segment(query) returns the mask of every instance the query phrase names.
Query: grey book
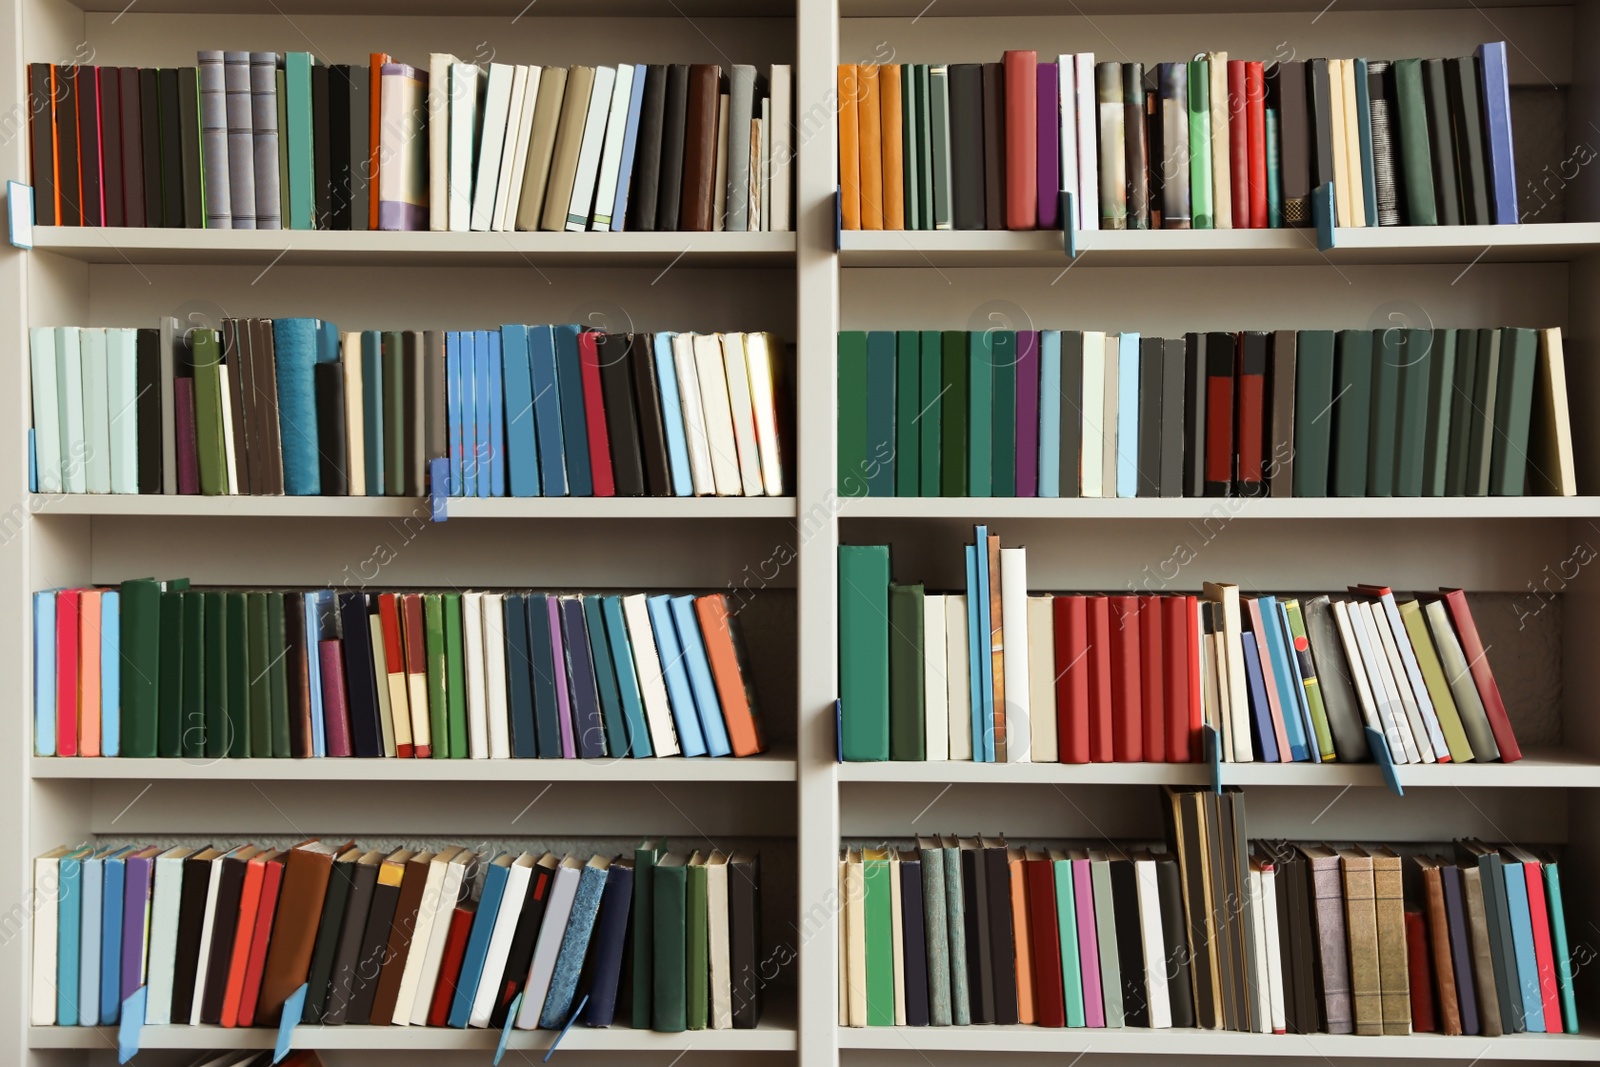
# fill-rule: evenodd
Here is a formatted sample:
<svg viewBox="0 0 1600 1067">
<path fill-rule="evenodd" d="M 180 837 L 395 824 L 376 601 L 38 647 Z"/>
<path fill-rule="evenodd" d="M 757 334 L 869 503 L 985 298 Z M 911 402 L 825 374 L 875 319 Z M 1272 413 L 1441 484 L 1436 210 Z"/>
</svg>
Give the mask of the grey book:
<svg viewBox="0 0 1600 1067">
<path fill-rule="evenodd" d="M 1077 497 L 1081 495 L 1081 479 L 1080 468 L 1082 441 L 1082 420 L 1083 332 L 1063 330 L 1061 334 L 1060 414 L 1059 493 L 1060 497 Z"/>
<path fill-rule="evenodd" d="M 1317 596 L 1304 601 L 1302 605 L 1305 626 L 1318 682 L 1336 753 L 1340 762 L 1355 763 L 1369 761 L 1370 755 L 1365 736 L 1363 719 L 1329 597 Z"/>
<path fill-rule="evenodd" d="M 950 982 L 950 1017 L 954 1025 L 969 1025 L 971 1021 L 969 976 L 967 970 L 966 925 L 964 901 L 961 882 L 962 877 L 960 851 L 955 838 L 946 837 L 941 842 L 947 941 Z"/>
<path fill-rule="evenodd" d="M 252 52 L 250 56 L 251 123 L 253 144 L 253 180 L 256 204 L 254 214 L 256 229 L 275 230 L 282 229 L 279 162 L 278 110 L 276 77 L 278 57 L 274 52 Z"/>
<path fill-rule="evenodd" d="M 1136 470 L 1135 496 L 1140 497 L 1160 496 L 1161 425 L 1164 367 L 1163 338 L 1142 336 L 1140 340 L 1137 407 L 1139 420 L 1137 445 L 1135 454 Z"/>
<path fill-rule="evenodd" d="M 1159 496 L 1166 498 L 1182 497 L 1184 484 L 1184 418 L 1186 379 L 1186 347 L 1184 338 L 1167 338 L 1162 341 L 1161 409 L 1159 483 Z"/>
<path fill-rule="evenodd" d="M 1278 330 L 1273 334 L 1269 356 L 1267 389 L 1270 403 L 1267 466 L 1270 496 L 1285 498 L 1293 496 L 1294 418 L 1297 344 L 1297 335 L 1295 330 Z"/>
<path fill-rule="evenodd" d="M 749 227 L 749 196 L 751 123 L 754 114 L 756 70 L 753 65 L 733 64 L 729 84 L 728 125 L 727 129 L 726 210 L 724 229 L 731 232 L 745 232 Z"/>
<path fill-rule="evenodd" d="M 1476 763 L 1498 761 L 1500 753 L 1481 698 L 1464 653 L 1442 600 L 1434 599 L 1424 603 L 1424 614 L 1439 654 L 1440 661 Z"/>
<path fill-rule="evenodd" d="M 947 921 L 946 880 L 943 849 L 935 837 L 919 837 L 917 841 L 923 897 L 929 1010 L 929 1022 L 935 1026 L 947 1026 L 952 1024 L 950 956 Z"/>
<path fill-rule="evenodd" d="M 1118 954 L 1109 860 L 1105 853 L 1091 850 L 1089 854 L 1092 891 L 1094 900 L 1096 936 L 1098 947 L 1105 1027 L 1120 1028 L 1124 1025 L 1124 1007 L 1122 993 L 1121 971 Z M 1131 900 L 1123 906 L 1137 906 Z"/>
<path fill-rule="evenodd" d="M 254 179 L 254 141 L 250 76 L 250 54 L 246 52 L 224 52 L 225 105 L 227 126 L 228 176 L 231 205 L 232 229 L 256 229 L 256 199 Z"/>
<path fill-rule="evenodd" d="M 610 858 L 596 855 L 583 867 L 550 981 L 549 990 L 539 1017 L 539 1027 L 545 1029 L 561 1029 L 567 1022 L 609 870 Z"/>
<path fill-rule="evenodd" d="M 942 63 L 929 66 L 931 166 L 932 178 L 933 229 L 949 230 L 953 227 L 951 147 L 950 142 L 950 104 L 948 66 Z"/>
<path fill-rule="evenodd" d="M 229 158 L 229 132 L 224 55 L 222 51 L 200 51 L 198 55 L 199 106 L 201 153 L 201 169 L 205 197 L 204 212 L 206 229 L 233 229 Z"/>
<path fill-rule="evenodd" d="M 1465 496 L 1486 496 L 1489 489 L 1494 435 L 1493 413 L 1497 410 L 1502 336 L 1500 330 L 1478 329 L 1477 334 L 1477 361 L 1473 385 L 1470 423 L 1462 429 L 1468 429 Z"/>
</svg>

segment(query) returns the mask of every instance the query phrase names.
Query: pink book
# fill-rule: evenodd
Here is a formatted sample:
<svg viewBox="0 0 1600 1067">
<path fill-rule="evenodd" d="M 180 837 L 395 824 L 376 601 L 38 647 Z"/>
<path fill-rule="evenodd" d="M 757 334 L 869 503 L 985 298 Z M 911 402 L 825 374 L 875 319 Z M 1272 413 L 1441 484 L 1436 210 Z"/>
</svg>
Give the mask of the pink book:
<svg viewBox="0 0 1600 1067">
<path fill-rule="evenodd" d="M 325 727 L 326 749 L 328 757 L 348 757 L 354 755 L 343 664 L 342 643 L 339 639 L 323 639 L 318 642 L 323 715 Z"/>
<path fill-rule="evenodd" d="M 555 682 L 558 704 L 558 719 L 561 743 L 562 757 L 571 759 L 576 757 L 573 717 L 568 695 L 568 676 L 557 597 L 549 594 L 546 598 L 552 642 Z"/>
<path fill-rule="evenodd" d="M 57 692 L 57 754 L 64 757 L 78 755 L 80 611 L 80 590 L 67 589 L 57 595 L 56 618 Z"/>
<path fill-rule="evenodd" d="M 180 377 L 174 382 L 175 396 L 175 422 L 177 442 L 178 478 L 178 493 L 192 495 L 199 494 L 199 484 L 193 378 Z"/>
<path fill-rule="evenodd" d="M 1080 964 L 1085 1011 L 1085 1022 L 1088 1027 L 1101 1028 L 1105 1026 L 1103 997 L 1100 981 L 1100 965 L 1089 860 L 1073 858 L 1072 863 Z"/>
<path fill-rule="evenodd" d="M 84 590 L 80 595 L 79 608 L 80 626 L 79 655 L 80 703 L 78 755 L 92 757 L 101 755 L 100 731 L 101 684 L 101 593 L 97 590 Z"/>
</svg>

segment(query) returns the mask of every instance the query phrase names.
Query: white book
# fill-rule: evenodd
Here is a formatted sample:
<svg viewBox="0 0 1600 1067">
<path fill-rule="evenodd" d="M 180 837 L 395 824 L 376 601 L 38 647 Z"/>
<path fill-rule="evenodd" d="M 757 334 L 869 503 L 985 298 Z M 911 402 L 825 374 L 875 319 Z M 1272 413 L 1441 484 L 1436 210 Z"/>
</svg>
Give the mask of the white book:
<svg viewBox="0 0 1600 1067">
<path fill-rule="evenodd" d="M 792 67 L 786 64 L 776 64 L 771 67 L 769 78 L 771 131 L 770 138 L 769 164 L 771 184 L 766 213 L 769 230 L 783 232 L 791 230 L 790 207 L 794 150 L 793 146 L 792 103 Z"/>
<path fill-rule="evenodd" d="M 925 759 L 929 761 L 944 761 L 950 759 L 950 716 L 946 660 L 947 652 L 946 619 L 946 595 L 929 594 L 924 596 L 924 709 Z"/>
<path fill-rule="evenodd" d="M 949 760 L 973 760 L 971 736 L 970 669 L 967 629 L 967 608 L 965 595 L 952 594 L 945 596 L 946 620 L 946 658 Z"/>
<path fill-rule="evenodd" d="M 1261 873 L 1261 895 L 1258 899 L 1258 906 L 1263 915 L 1263 923 L 1266 933 L 1266 968 L 1270 997 L 1270 1028 L 1273 1033 L 1286 1033 L 1285 993 L 1282 966 L 1281 930 L 1276 898 L 1276 869 L 1264 866 Z"/>
<path fill-rule="evenodd" d="M 1149 1024 L 1150 1028 L 1168 1028 L 1172 1026 L 1171 1005 L 1167 977 L 1169 966 L 1165 953 L 1156 860 L 1142 857 L 1134 862 L 1139 916 Z"/>
<path fill-rule="evenodd" d="M 482 658 L 487 722 L 488 756 L 492 759 L 510 759 L 509 714 L 506 681 L 504 635 L 504 593 L 484 593 L 481 604 L 481 623 L 484 654 Z"/>
<path fill-rule="evenodd" d="M 1254 1003 L 1255 1032 L 1270 1033 L 1271 1003 L 1270 981 L 1266 947 L 1268 936 L 1265 924 L 1265 908 L 1263 904 L 1262 870 L 1253 863 L 1248 873 L 1249 920 L 1251 924 L 1254 958 L 1252 962 L 1253 980 L 1249 983 L 1251 996 Z"/>
<path fill-rule="evenodd" d="M 498 911 L 491 934 L 479 983 L 472 1004 L 469 1020 L 470 1027 L 487 1027 L 500 987 L 500 977 L 504 974 L 512 937 L 525 900 L 533 866 L 537 861 L 534 855 L 524 852 L 510 863 Z"/>
<path fill-rule="evenodd" d="M 218 923 L 217 914 L 219 885 L 225 858 L 231 857 L 246 859 L 257 851 L 253 846 L 244 845 L 236 848 L 212 860 L 209 875 L 206 903 L 202 926 L 195 982 L 192 998 L 190 1025 L 199 1025 L 204 991 L 208 976 L 208 965 L 214 933 Z M 221 922 L 228 922 L 225 915 Z"/>
<path fill-rule="evenodd" d="M 239 472 L 238 465 L 239 459 L 237 446 L 234 437 L 234 427 L 232 411 L 231 384 L 225 372 L 220 377 L 220 401 L 222 421 L 222 433 L 225 457 L 224 469 L 225 479 L 225 491 L 227 495 L 240 495 L 240 484 L 244 481 Z"/>
<path fill-rule="evenodd" d="M 767 333 L 748 333 L 743 335 L 743 340 L 764 491 L 767 496 L 781 496 L 783 492 L 783 477 L 782 458 L 777 430 L 773 370 L 774 347 L 777 343 L 775 336 Z"/>
<path fill-rule="evenodd" d="M 134 494 L 138 492 L 137 471 L 138 467 L 137 406 L 138 393 L 136 347 L 136 333 L 133 329 L 115 328 L 106 330 L 107 348 L 107 381 L 110 433 L 111 493 Z"/>
<path fill-rule="evenodd" d="M 496 221 L 495 229 L 508 232 L 514 229 L 521 202 L 522 189 L 526 174 L 527 158 L 542 68 L 536 64 L 519 68 L 526 72 L 520 113 L 515 124 L 516 136 L 511 148 L 511 168 L 509 189 L 503 198 L 497 198 Z"/>
<path fill-rule="evenodd" d="M 86 435 L 84 415 L 84 390 L 80 328 L 64 327 L 57 331 L 57 378 L 60 415 L 63 481 L 64 491 L 70 493 L 83 493 L 87 491 L 86 456 Z"/>
<path fill-rule="evenodd" d="M 110 427 L 108 402 L 106 333 L 104 329 L 84 328 L 80 331 L 80 353 L 82 362 L 84 442 L 85 446 L 84 465 L 86 489 L 89 493 L 103 494 L 111 491 Z"/>
<path fill-rule="evenodd" d="M 595 197 L 599 163 L 617 70 L 606 65 L 595 68 L 594 80 L 576 166 L 573 188 L 567 215 L 566 230 L 581 232 L 588 229 Z"/>
<path fill-rule="evenodd" d="M 709 1021 L 711 1029 L 731 1029 L 733 1020 L 731 966 L 729 926 L 729 870 L 727 853 L 714 850 L 706 861 L 710 1012 Z"/>
<path fill-rule="evenodd" d="M 621 175 L 620 171 L 625 142 L 635 71 L 634 64 L 623 64 L 617 68 L 601 155 L 591 228 L 596 231 L 610 231 L 619 181 L 627 181 L 630 176 Z"/>
<path fill-rule="evenodd" d="M 1102 497 L 1117 498 L 1117 465 L 1120 431 L 1119 422 L 1120 408 L 1119 404 L 1123 355 L 1121 334 L 1107 334 L 1105 346 L 1105 366 L 1100 420 L 1103 433 L 1102 466 Z"/>
<path fill-rule="evenodd" d="M 443 859 L 444 866 L 435 903 L 434 917 L 424 938 L 419 928 L 413 939 L 413 954 L 423 945 L 422 962 L 417 978 L 416 993 L 413 998 L 409 1020 L 412 1025 L 425 1025 L 442 960 L 452 914 L 460 898 L 467 864 L 477 859 L 476 853 L 467 848 L 446 849 L 434 857 L 434 865 Z M 430 863 L 430 882 L 433 868 Z"/>
<path fill-rule="evenodd" d="M 641 593 L 622 596 L 622 606 L 628 632 L 628 643 L 631 650 L 649 729 L 653 753 L 658 757 L 676 755 L 680 752 L 672 719 L 660 663 L 648 614 L 646 595 Z"/>
<path fill-rule="evenodd" d="M 1106 336 L 1103 332 L 1085 331 L 1083 335 L 1083 375 L 1081 403 L 1082 429 L 1080 465 L 1082 482 L 1081 493 L 1082 497 L 1094 498 L 1104 496 L 1103 468 L 1104 464 L 1105 432 L 1102 422 L 1104 407 Z"/>
<path fill-rule="evenodd" d="M 714 177 L 714 198 L 712 222 L 712 230 L 718 232 L 726 230 L 727 214 L 727 183 L 730 94 L 724 93 L 719 95 L 716 148 L 716 163 Z"/>
<path fill-rule="evenodd" d="M 346 332 L 343 337 L 341 356 L 344 383 L 345 403 L 348 487 L 350 496 L 363 496 L 367 494 L 366 478 L 363 375 L 362 362 L 362 338 L 360 332 Z M 442 205 L 440 211 L 444 210 L 444 200 L 437 201 Z"/>
<path fill-rule="evenodd" d="M 41 493 L 57 493 L 62 491 L 62 420 L 58 386 L 57 337 L 58 328 L 34 327 L 29 329 L 30 351 L 30 371 L 33 415 L 35 472 L 37 491 Z"/>
<path fill-rule="evenodd" d="M 1225 680 L 1224 708 L 1230 722 L 1230 735 L 1233 762 L 1254 762 L 1244 664 L 1242 629 L 1238 586 L 1230 584 L 1204 583 L 1204 598 L 1221 603 L 1224 627 L 1222 649 L 1225 654 L 1218 659 L 1223 666 L 1219 677 Z"/>
<path fill-rule="evenodd" d="M 448 230 L 450 129 L 450 74 L 452 65 L 460 63 L 456 56 L 446 53 L 431 53 L 429 59 L 429 78 L 426 98 L 429 144 L 429 229 L 435 231 Z"/>
<path fill-rule="evenodd" d="M 1332 600 L 1330 604 L 1348 665 L 1350 677 L 1354 686 L 1362 713 L 1364 726 L 1385 733 L 1383 723 L 1377 709 L 1377 703 L 1355 634 L 1353 623 L 1348 613 L 1348 604 L 1339 600 Z M 1394 754 L 1397 761 L 1403 761 L 1403 752 Z"/>
<path fill-rule="evenodd" d="M 1059 54 L 1056 59 L 1058 82 L 1057 110 L 1059 123 L 1059 170 L 1060 190 L 1074 195 L 1074 211 L 1076 215 L 1079 195 L 1079 175 L 1077 125 L 1076 66 L 1072 54 Z"/>
<path fill-rule="evenodd" d="M 379 711 L 380 730 L 383 741 L 385 758 L 395 758 L 397 747 L 393 711 L 390 699 L 390 691 L 387 681 L 387 668 L 381 620 L 376 614 L 368 619 L 371 630 L 370 645 L 374 659 L 374 676 L 377 681 L 375 686 Z"/>
<path fill-rule="evenodd" d="M 1409 743 L 1417 758 L 1423 763 L 1435 763 L 1437 758 L 1427 736 L 1419 710 L 1404 674 L 1392 634 L 1383 615 L 1381 606 L 1365 601 L 1361 606 L 1382 677 L 1392 705 L 1397 711 L 1397 723 L 1404 743 Z"/>
<path fill-rule="evenodd" d="M 721 343 L 728 399 L 730 404 L 740 480 L 744 496 L 760 496 L 765 494 L 748 363 L 745 347 L 745 334 L 731 332 L 717 335 Z"/>
<path fill-rule="evenodd" d="M 469 756 L 474 759 L 489 758 L 488 706 L 485 688 L 487 682 L 484 658 L 483 593 L 464 592 L 462 607 L 463 633 L 464 688 L 469 739 Z"/>
<path fill-rule="evenodd" d="M 516 147 L 523 128 L 523 116 L 526 104 L 525 96 L 528 83 L 528 66 L 515 64 L 512 68 L 511 86 L 507 107 L 506 127 L 495 184 L 493 206 L 488 229 L 494 231 L 507 231 L 507 219 L 513 195 L 512 176 L 516 163 Z"/>
<path fill-rule="evenodd" d="M 889 849 L 888 854 L 892 942 L 891 947 L 893 983 L 894 1023 L 898 1026 L 906 1026 L 905 1003 L 904 945 L 904 912 L 900 868 L 899 850 Z"/>
<path fill-rule="evenodd" d="M 165 1025 L 170 1024 L 178 921 L 185 859 L 195 851 L 191 848 L 175 847 L 159 855 L 154 862 L 146 984 L 147 991 L 145 1021 L 146 1025 Z"/>
<path fill-rule="evenodd" d="M 511 64 L 489 63 L 488 73 L 472 188 L 470 227 L 471 231 L 488 231 L 492 221 L 500 171 L 500 164 L 507 132 L 511 92 L 515 69 Z"/>
<path fill-rule="evenodd" d="M 1393 592 L 1385 590 L 1379 597 L 1373 612 L 1380 613 L 1386 618 L 1404 675 L 1403 681 L 1408 684 L 1419 710 L 1429 743 L 1437 759 L 1449 759 L 1449 751 L 1444 739 L 1437 712 L 1422 676 L 1409 634 L 1400 615 Z"/>
<path fill-rule="evenodd" d="M 1030 753 L 1033 762 L 1059 762 L 1055 684 L 1053 597 L 1045 595 L 1027 597 L 1028 666 L 1031 738 Z"/>
<path fill-rule="evenodd" d="M 1031 716 L 1026 548 L 1000 549 L 1001 610 L 1003 633 L 1002 661 L 1005 696 L 1005 763 L 1031 762 Z"/>
<path fill-rule="evenodd" d="M 392 1018 L 392 1025 L 410 1026 L 415 1008 L 415 1002 L 425 963 L 426 952 L 439 911 L 444 878 L 451 859 L 462 850 L 459 846 L 447 846 L 429 859 L 427 874 L 413 927 L 411 949 L 406 958 Z M 432 988 L 430 984 L 427 995 L 431 996 Z"/>
<path fill-rule="evenodd" d="M 1378 655 L 1368 630 L 1366 614 L 1358 601 L 1343 604 L 1358 655 L 1352 661 L 1352 671 L 1364 671 L 1370 687 L 1369 692 L 1376 709 L 1381 729 L 1389 746 L 1392 759 L 1397 763 L 1420 763 L 1420 756 L 1413 747 L 1408 747 L 1402 739 L 1399 723 L 1404 714 L 1398 716 L 1389 692 L 1378 669 Z"/>
<path fill-rule="evenodd" d="M 760 102 L 760 114 L 759 195 L 752 197 L 752 210 L 760 209 L 760 231 L 770 231 L 771 161 L 772 127 L 770 97 L 763 97 Z"/>
<path fill-rule="evenodd" d="M 1076 94 L 1075 112 L 1078 171 L 1078 229 L 1086 231 L 1099 230 L 1099 205 L 1098 198 L 1099 178 L 1097 117 L 1098 113 L 1094 75 L 1095 58 L 1093 53 L 1078 53 L 1073 56 L 1075 70 L 1073 81 Z"/>
<path fill-rule="evenodd" d="M 678 333 L 672 337 L 673 360 L 677 376 L 694 495 L 716 495 L 716 490 L 702 398 L 696 367 L 694 335 L 687 333 Z"/>
<path fill-rule="evenodd" d="M 60 875 L 60 860 L 73 850 L 68 846 L 61 846 L 34 859 L 32 933 L 32 983 L 30 1023 L 35 1026 L 51 1026 L 57 1023 L 57 1001 Z"/>
<path fill-rule="evenodd" d="M 451 65 L 449 92 L 450 133 L 448 175 L 448 230 L 462 232 L 470 230 L 473 201 L 473 172 L 480 120 L 479 101 L 479 88 L 482 72 L 475 64 L 457 62 Z"/>
<path fill-rule="evenodd" d="M 743 494 L 733 416 L 722 344 L 719 334 L 693 334 L 692 338 L 697 380 L 701 396 L 706 441 L 709 452 L 715 492 L 719 496 L 737 496 Z"/>
<path fill-rule="evenodd" d="M 523 993 L 523 998 L 515 1025 L 520 1029 L 532 1029 L 537 1026 L 549 988 L 585 861 L 569 854 L 557 865 L 548 903 L 541 924 Z"/>
</svg>

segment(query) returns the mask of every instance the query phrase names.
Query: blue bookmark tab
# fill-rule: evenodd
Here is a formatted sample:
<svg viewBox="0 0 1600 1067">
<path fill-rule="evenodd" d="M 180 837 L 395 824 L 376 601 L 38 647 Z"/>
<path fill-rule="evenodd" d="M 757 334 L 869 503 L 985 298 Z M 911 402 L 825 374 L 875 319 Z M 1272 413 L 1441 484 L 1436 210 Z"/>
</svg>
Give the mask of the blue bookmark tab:
<svg viewBox="0 0 1600 1067">
<path fill-rule="evenodd" d="M 146 987 L 142 985 L 122 1001 L 118 1038 L 118 1064 L 127 1064 L 140 1050 L 140 1038 L 146 1012 Z"/>
<path fill-rule="evenodd" d="M 835 699 L 834 706 L 836 753 L 836 761 L 842 765 L 845 761 L 842 743 L 842 699 Z"/>
<path fill-rule="evenodd" d="M 445 457 L 437 457 L 429 460 L 429 482 L 431 505 L 431 522 L 443 522 L 447 520 L 447 505 L 450 483 L 449 459 Z"/>
<path fill-rule="evenodd" d="M 1366 727 L 1365 731 L 1368 744 L 1374 756 L 1374 761 L 1378 764 L 1391 791 L 1397 796 L 1404 796 L 1403 789 L 1400 783 L 1390 749 L 1383 733 L 1373 727 Z"/>
<path fill-rule="evenodd" d="M 1204 757 L 1210 769 L 1211 790 L 1218 795 L 1222 792 L 1221 771 L 1221 742 L 1218 730 L 1210 724 L 1203 724 L 1201 729 Z"/>
<path fill-rule="evenodd" d="M 543 1058 L 542 1062 L 548 1062 L 551 1057 L 574 1023 L 580 1016 L 590 996 L 585 994 L 571 1014 L 568 1021 L 560 1032 Z"/>
<path fill-rule="evenodd" d="M 519 991 L 510 1004 L 498 1042 L 493 1061 L 494 1067 L 498 1067 L 506 1051 L 514 1023 L 518 1015 L 523 993 Z"/>
<path fill-rule="evenodd" d="M 35 429 L 29 427 L 28 434 L 28 469 L 29 493 L 38 493 L 37 482 L 37 463 Z"/>
<path fill-rule="evenodd" d="M 1332 249 L 1336 246 L 1336 220 L 1334 199 L 1335 193 L 1334 183 L 1330 181 L 1314 189 L 1312 193 L 1312 206 L 1319 250 L 1324 251 Z"/>
<path fill-rule="evenodd" d="M 834 241 L 833 246 L 836 254 L 842 250 L 842 189 L 836 186 L 835 197 Z"/>
<path fill-rule="evenodd" d="M 1061 190 L 1059 194 L 1060 202 L 1059 209 L 1062 228 L 1064 252 L 1069 260 L 1076 258 L 1077 253 L 1075 195 L 1069 191 Z"/>
<path fill-rule="evenodd" d="M 33 249 L 33 226 L 35 214 L 34 189 L 29 185 L 12 180 L 7 182 L 8 229 L 10 243 L 16 248 Z"/>
<path fill-rule="evenodd" d="M 276 1064 L 282 1061 L 290 1052 L 293 1033 L 296 1025 L 301 1021 L 308 992 L 308 983 L 303 983 L 285 999 L 279 1024 L 272 1063 Z"/>
</svg>

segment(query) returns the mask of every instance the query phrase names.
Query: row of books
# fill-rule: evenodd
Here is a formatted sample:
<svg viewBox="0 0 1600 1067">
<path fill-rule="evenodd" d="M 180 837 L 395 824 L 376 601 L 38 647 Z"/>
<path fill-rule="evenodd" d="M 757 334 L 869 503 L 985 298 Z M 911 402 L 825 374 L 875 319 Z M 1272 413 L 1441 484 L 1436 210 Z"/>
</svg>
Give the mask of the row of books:
<svg viewBox="0 0 1600 1067">
<path fill-rule="evenodd" d="M 1080 330 L 843 331 L 838 334 L 838 481 L 844 496 L 1144 497 L 1257 496 L 1291 497 L 1575 495 L 1576 483 L 1561 330 L 1501 328 L 1193 332 L 1177 337 Z"/>
<path fill-rule="evenodd" d="M 438 848 L 364 849 L 354 843 L 309 839 L 288 848 L 184 846 L 62 846 L 34 860 L 32 1026 L 111 1025 L 142 1002 L 144 1025 L 219 1024 L 225 1027 L 278 1026 L 289 995 L 308 983 L 301 1021 L 306 1024 L 503 1027 L 518 996 L 517 1028 L 561 1029 L 578 1018 L 587 1026 L 610 1027 L 620 1012 L 635 1028 L 663 1030 L 754 1028 L 760 1014 L 758 853 L 671 853 L 649 842 L 630 855 L 512 851 L 447 844 Z"/>
<path fill-rule="evenodd" d="M 50 590 L 34 594 L 35 753 L 42 756 L 217 758 L 571 758 L 753 755 L 765 748 L 756 691 L 737 616 L 723 594 L 588 595 L 523 592 L 431 592 L 295 591 L 191 588 L 187 580 L 136 579 L 114 587 Z"/>
<path fill-rule="evenodd" d="M 1558 861 L 1514 845 L 1491 847 L 1470 838 L 1456 842 L 1454 859 L 1422 853 L 1403 858 L 1393 847 L 1248 840 L 1242 794 L 1168 791 L 1169 837 L 1163 852 L 1104 843 L 1097 847 L 1018 847 L 996 838 L 919 837 L 912 848 L 847 848 L 840 859 L 841 898 L 846 902 L 839 976 L 839 1023 L 850 1026 L 1028 1024 L 1050 1027 L 1188 1027 L 1282 1034 L 1406 1035 L 1415 1032 L 1483 1035 L 1578 1032 Z"/>
<path fill-rule="evenodd" d="M 37 327 L 30 330 L 35 486 L 41 492 L 233 495 L 554 496 L 783 495 L 782 391 L 782 342 L 767 332 L 610 334 L 573 325 L 509 326 L 477 331 L 339 331 L 333 323 L 310 318 L 224 319 L 219 328 L 184 328 L 168 317 L 151 329 Z"/>
<path fill-rule="evenodd" d="M 1217 730 L 1220 760 L 1228 762 L 1357 762 L 1371 760 L 1367 729 L 1381 734 L 1389 762 L 1416 764 L 1520 759 L 1519 746 L 1464 591 L 1456 589 L 1401 600 L 1387 586 L 1352 586 L 1348 597 L 1241 596 L 1238 585 L 1205 583 L 1202 595 L 1029 595 L 1026 548 L 1000 548 L 1000 538 L 981 525 L 967 551 L 965 593 L 929 594 L 921 583 L 894 583 L 888 545 L 839 547 L 840 745 L 843 760 L 973 760 L 981 762 L 1196 762 L 1202 760 L 1203 727 Z"/>
<path fill-rule="evenodd" d="M 196 67 L 154 68 L 29 64 L 29 113 L 36 225 L 181 227 L 219 229 L 448 230 L 460 231 L 789 230 L 792 176 L 791 67 L 777 64 L 761 74 L 751 65 L 671 64 L 567 67 L 490 63 L 487 70 L 446 53 L 432 53 L 425 71 L 374 52 L 366 64 L 327 64 L 309 52 L 200 51 Z"/>
<path fill-rule="evenodd" d="M 1226 51 L 1203 52 L 1183 63 L 1096 62 L 1094 53 L 1064 54 L 1041 62 L 1035 50 L 1006 51 L 1001 63 L 842 64 L 838 69 L 841 212 L 845 229 L 1056 229 L 1071 196 L 1077 229 L 1271 228 L 1313 224 L 1313 192 L 1324 186 L 1331 195 L 1329 223 L 1343 227 L 1519 222 L 1505 41 L 1481 45 L 1473 55 L 1442 59 L 1317 59 L 1264 62 L 1230 58 Z"/>
</svg>

